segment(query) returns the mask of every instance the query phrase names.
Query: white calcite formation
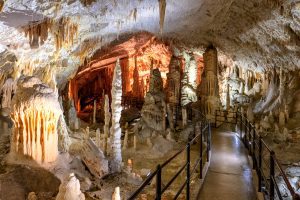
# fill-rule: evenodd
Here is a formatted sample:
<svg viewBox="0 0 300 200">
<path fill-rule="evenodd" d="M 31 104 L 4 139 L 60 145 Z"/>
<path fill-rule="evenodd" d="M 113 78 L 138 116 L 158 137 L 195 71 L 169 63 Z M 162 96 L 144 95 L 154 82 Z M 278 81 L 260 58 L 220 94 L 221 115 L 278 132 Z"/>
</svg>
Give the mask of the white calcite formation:
<svg viewBox="0 0 300 200">
<path fill-rule="evenodd" d="M 114 172 L 120 172 L 121 170 L 122 164 L 121 143 L 121 132 L 120 121 L 122 109 L 121 103 L 122 97 L 122 83 L 121 68 L 120 64 L 118 60 L 115 66 L 113 79 L 112 84 L 112 88 L 111 92 L 112 100 L 111 104 L 112 114 L 112 125 L 110 131 L 111 135 L 110 136 L 110 143 L 111 147 L 110 154 L 112 159 L 111 164 L 111 170 Z"/>
<path fill-rule="evenodd" d="M 56 160 L 58 153 L 58 134 L 57 129 L 59 120 L 62 115 L 62 111 L 58 101 L 58 97 L 54 91 L 46 85 L 45 85 L 38 79 L 34 77 L 21 77 L 17 83 L 17 89 L 12 101 L 12 106 L 13 108 L 11 116 L 14 122 L 15 127 L 13 133 L 12 139 L 11 152 L 29 156 L 38 162 L 50 162 Z"/>
<path fill-rule="evenodd" d="M 56 200 L 85 200 L 85 197 L 83 193 L 81 192 L 80 187 L 80 183 L 73 173 L 69 175 L 68 175 L 60 186 L 58 195 L 56 196 Z"/>
<path fill-rule="evenodd" d="M 181 96 L 182 94 L 181 101 L 181 105 L 184 106 L 188 104 L 189 103 L 198 101 L 197 100 L 197 96 L 196 92 L 197 86 L 196 79 L 197 81 L 197 72 L 198 66 L 197 68 L 197 63 L 193 57 L 185 53 L 185 65 L 183 77 L 182 82 Z"/>
<path fill-rule="evenodd" d="M 108 95 L 105 95 L 104 110 L 104 114 L 105 120 L 104 118 L 105 122 L 103 130 L 104 128 L 104 148 L 103 150 L 104 152 L 109 154 L 110 152 L 110 141 L 108 141 L 108 139 L 110 135 L 109 127 L 110 125 L 111 116 L 109 103 L 109 99 Z"/>
<path fill-rule="evenodd" d="M 150 76 L 150 83 L 149 92 L 147 92 L 141 112 L 141 119 L 139 123 L 137 123 L 136 127 L 135 127 L 139 135 L 143 137 L 144 138 L 150 137 L 153 131 L 165 131 L 165 122 L 166 113 L 165 111 L 166 107 L 165 100 L 165 96 L 163 92 L 163 83 L 159 69 L 153 69 Z"/>
<path fill-rule="evenodd" d="M 15 85 L 16 85 L 14 80 L 12 78 L 8 78 L 5 82 L 1 89 L 2 94 L 3 92 L 2 102 L 1 104 L 2 108 L 11 108 L 11 102 L 13 93 L 15 90 Z"/>
</svg>

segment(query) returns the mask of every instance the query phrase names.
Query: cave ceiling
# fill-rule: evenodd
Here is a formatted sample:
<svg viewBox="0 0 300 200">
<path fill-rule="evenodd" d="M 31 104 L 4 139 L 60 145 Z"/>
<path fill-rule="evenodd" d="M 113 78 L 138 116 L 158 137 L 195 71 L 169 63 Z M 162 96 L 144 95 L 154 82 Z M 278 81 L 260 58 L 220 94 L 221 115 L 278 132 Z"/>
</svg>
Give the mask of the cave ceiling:
<svg viewBox="0 0 300 200">
<path fill-rule="evenodd" d="M 211 44 L 215 46 L 223 53 L 234 61 L 238 66 L 260 70 L 282 67 L 286 69 L 293 69 L 300 68 L 300 0 L 253 0 L 249 1 L 241 0 L 166 0 L 166 8 L 162 36 L 160 32 L 160 20 L 159 1 L 155 0 L 63 0 L 59 1 L 33 0 L 2 0 L 3 6 L 0 16 L 0 51 L 8 50 L 14 53 L 18 59 L 18 64 L 30 63 L 37 66 L 54 65 L 59 68 L 68 66 L 66 74 L 71 73 L 71 69 L 80 66 L 85 59 L 92 56 L 99 49 L 121 37 L 143 31 L 147 31 L 156 35 L 160 38 L 167 38 L 187 46 L 203 48 Z M 41 29 L 50 33 L 42 35 L 44 40 L 37 46 L 31 46 L 29 37 L 25 35 L 24 29 L 30 25 L 39 24 L 46 21 Z M 69 32 L 76 32 L 71 38 L 59 40 L 55 37 L 60 37 L 59 25 L 63 18 Z"/>
</svg>

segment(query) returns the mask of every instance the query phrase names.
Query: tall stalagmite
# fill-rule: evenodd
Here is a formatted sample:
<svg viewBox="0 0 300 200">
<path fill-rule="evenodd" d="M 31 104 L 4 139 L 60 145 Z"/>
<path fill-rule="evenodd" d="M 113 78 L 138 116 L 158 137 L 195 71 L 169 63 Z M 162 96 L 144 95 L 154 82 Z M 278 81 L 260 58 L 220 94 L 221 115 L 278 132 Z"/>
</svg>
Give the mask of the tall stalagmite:
<svg viewBox="0 0 300 200">
<path fill-rule="evenodd" d="M 112 114 L 112 125 L 110 131 L 111 135 L 110 139 L 111 147 L 111 155 L 112 159 L 111 164 L 111 170 L 114 172 L 120 172 L 121 170 L 122 159 L 121 148 L 121 130 L 119 122 L 120 122 L 122 108 L 121 104 L 122 96 L 122 83 L 121 68 L 120 63 L 118 58 L 114 71 L 114 74 L 112 84 L 112 88 L 111 92 L 112 100 L 111 104 Z"/>
</svg>

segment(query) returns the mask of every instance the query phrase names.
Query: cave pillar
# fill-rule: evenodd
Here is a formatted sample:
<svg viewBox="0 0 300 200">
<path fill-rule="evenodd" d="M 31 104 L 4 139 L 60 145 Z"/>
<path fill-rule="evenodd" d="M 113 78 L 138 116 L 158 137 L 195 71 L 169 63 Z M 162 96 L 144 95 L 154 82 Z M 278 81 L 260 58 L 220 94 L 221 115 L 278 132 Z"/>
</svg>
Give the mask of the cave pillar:
<svg viewBox="0 0 300 200">
<path fill-rule="evenodd" d="M 120 65 L 119 60 L 118 60 L 115 67 L 113 77 L 111 94 L 112 98 L 111 106 L 112 112 L 112 125 L 110 130 L 111 134 L 110 141 L 111 139 L 111 155 L 112 159 L 111 166 L 113 172 L 120 172 L 121 170 L 122 164 L 121 143 L 121 132 L 120 121 L 122 109 L 121 103 L 122 97 L 122 82 L 121 69 Z"/>
<path fill-rule="evenodd" d="M 217 71 L 218 60 L 217 55 L 217 51 L 215 47 L 208 47 L 203 55 L 204 63 L 204 68 L 205 72 L 204 74 L 206 75 L 205 80 L 200 84 L 205 84 L 206 88 L 206 91 L 203 98 L 208 100 L 205 103 L 206 111 L 206 115 L 208 119 L 213 119 L 215 116 L 215 111 L 219 106 L 218 82 Z"/>
</svg>

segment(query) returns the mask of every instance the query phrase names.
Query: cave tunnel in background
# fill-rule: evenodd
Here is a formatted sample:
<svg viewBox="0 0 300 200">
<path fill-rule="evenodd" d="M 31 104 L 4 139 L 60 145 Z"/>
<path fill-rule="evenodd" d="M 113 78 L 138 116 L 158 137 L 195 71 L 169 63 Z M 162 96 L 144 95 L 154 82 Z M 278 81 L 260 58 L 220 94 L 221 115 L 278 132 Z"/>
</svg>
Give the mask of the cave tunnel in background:
<svg viewBox="0 0 300 200">
<path fill-rule="evenodd" d="M 144 100 L 144 96 L 149 88 L 150 72 L 152 68 L 157 68 L 160 70 L 165 87 L 167 80 L 167 75 L 172 54 L 168 46 L 154 36 L 148 33 L 142 33 L 131 37 L 118 43 L 96 52 L 89 62 L 79 68 L 76 75 L 69 83 L 69 98 L 73 100 L 77 113 L 78 117 L 87 122 L 91 120 L 93 113 L 94 101 L 96 101 L 97 109 L 97 121 L 102 121 L 104 100 L 104 96 L 108 95 L 111 102 L 111 92 L 113 75 L 114 69 L 117 59 L 120 59 L 120 63 L 122 71 L 122 103 L 124 108 L 134 107 L 138 109 L 141 109 Z"/>
</svg>

